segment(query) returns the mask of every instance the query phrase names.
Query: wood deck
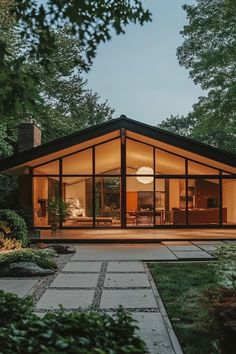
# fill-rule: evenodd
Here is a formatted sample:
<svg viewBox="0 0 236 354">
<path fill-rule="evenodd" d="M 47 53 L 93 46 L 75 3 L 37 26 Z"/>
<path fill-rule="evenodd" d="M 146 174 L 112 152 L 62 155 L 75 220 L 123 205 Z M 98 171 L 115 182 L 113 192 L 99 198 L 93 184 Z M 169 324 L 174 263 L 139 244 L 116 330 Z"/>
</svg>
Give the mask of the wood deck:
<svg viewBox="0 0 236 354">
<path fill-rule="evenodd" d="M 57 235 L 52 235 L 50 230 L 41 230 L 41 240 L 65 241 L 90 242 L 159 242 L 165 240 L 220 240 L 218 239 L 231 240 L 236 239 L 236 229 L 164 229 L 157 230 L 149 229 L 146 230 L 142 229 L 123 230 L 119 229 L 102 229 L 96 230 L 92 230 L 62 230 L 57 233 Z"/>
</svg>

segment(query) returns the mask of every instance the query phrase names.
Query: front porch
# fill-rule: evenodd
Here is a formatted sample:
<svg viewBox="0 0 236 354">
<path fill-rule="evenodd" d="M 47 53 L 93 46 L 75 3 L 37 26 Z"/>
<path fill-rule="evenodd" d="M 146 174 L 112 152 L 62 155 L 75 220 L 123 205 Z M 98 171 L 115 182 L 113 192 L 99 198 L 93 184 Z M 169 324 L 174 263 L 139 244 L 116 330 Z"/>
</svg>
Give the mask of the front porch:
<svg viewBox="0 0 236 354">
<path fill-rule="evenodd" d="M 40 240 L 66 241 L 91 242 L 159 242 L 167 240 L 176 240 L 180 241 L 193 240 L 211 240 L 236 240 L 236 229 L 212 229 L 207 229 L 137 229 L 118 229 L 93 229 L 61 230 L 56 233 L 58 234 L 52 234 L 50 230 L 41 230 L 40 235 Z"/>
</svg>

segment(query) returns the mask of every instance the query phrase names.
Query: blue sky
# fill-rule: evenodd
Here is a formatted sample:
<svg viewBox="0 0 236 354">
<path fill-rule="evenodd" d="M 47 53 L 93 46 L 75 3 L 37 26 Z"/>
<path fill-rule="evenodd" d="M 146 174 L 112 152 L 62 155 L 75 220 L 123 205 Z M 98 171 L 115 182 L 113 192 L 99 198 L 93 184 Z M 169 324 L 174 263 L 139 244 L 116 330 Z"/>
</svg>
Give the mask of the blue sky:
<svg viewBox="0 0 236 354">
<path fill-rule="evenodd" d="M 144 26 L 134 25 L 127 26 L 125 35 L 115 36 L 108 42 L 99 46 L 97 54 L 90 72 L 86 77 L 88 81 L 88 87 L 99 94 L 102 100 L 107 99 L 110 106 L 115 109 L 114 118 L 124 114 L 131 118 L 151 124 L 156 124 L 170 115 L 185 114 L 189 111 L 200 95 L 204 94 L 200 87 L 196 86 L 190 78 L 187 70 L 179 66 L 176 55 L 176 48 L 184 41 L 179 33 L 186 21 L 185 13 L 182 9 L 183 3 L 192 4 L 195 0 L 148 0 L 143 2 L 151 11 L 153 15 L 153 22 Z"/>
</svg>

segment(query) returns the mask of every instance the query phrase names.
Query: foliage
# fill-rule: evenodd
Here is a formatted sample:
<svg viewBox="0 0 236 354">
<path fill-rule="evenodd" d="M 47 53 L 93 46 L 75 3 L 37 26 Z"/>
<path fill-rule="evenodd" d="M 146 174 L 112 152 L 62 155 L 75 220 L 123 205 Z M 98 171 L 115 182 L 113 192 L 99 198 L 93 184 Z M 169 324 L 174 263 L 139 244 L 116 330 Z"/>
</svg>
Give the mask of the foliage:
<svg viewBox="0 0 236 354">
<path fill-rule="evenodd" d="M 212 289 L 204 291 L 201 299 L 203 306 L 207 309 L 208 313 L 207 322 L 209 326 L 209 329 L 213 334 L 215 338 L 215 344 L 219 349 L 222 354 L 231 354 L 235 351 L 236 341 L 236 289 L 234 288 L 228 289 L 223 287 L 212 290 Z"/>
<path fill-rule="evenodd" d="M 16 262 L 33 262 L 37 264 L 39 266 L 43 268 L 52 269 L 57 269 L 57 266 L 53 258 L 52 254 L 48 252 L 43 250 L 22 249 L 14 251 L 0 254 L 0 266 L 6 264 L 8 264 Z"/>
<path fill-rule="evenodd" d="M 0 173 L 0 209 L 3 208 L 14 209 L 17 204 L 18 180 L 17 182 L 17 176 L 11 176 L 1 175 Z"/>
<path fill-rule="evenodd" d="M 171 127 L 172 123 L 177 127 L 176 133 L 187 135 L 194 139 L 231 152 L 236 152 L 235 138 L 236 136 L 236 102 L 235 98 L 236 84 L 236 2 L 229 0 L 198 0 L 192 5 L 184 5 L 183 8 L 187 14 L 188 23 L 183 29 L 181 33 L 184 38 L 184 42 L 177 50 L 177 55 L 180 65 L 189 70 L 190 76 L 195 82 L 208 91 L 206 96 L 200 97 L 197 103 L 193 105 L 193 110 L 188 115 L 180 117 L 172 117 L 161 123 L 161 127 L 174 131 Z"/>
<path fill-rule="evenodd" d="M 0 252 L 2 251 L 17 250 L 21 249 L 22 245 L 20 241 L 11 238 L 5 237 L 5 236 L 0 230 Z M 1 230 L 1 225 L 0 228 Z"/>
<path fill-rule="evenodd" d="M 44 97 L 42 97 L 43 81 L 57 72 L 58 85 L 61 79 L 69 75 L 64 70 L 66 66 L 61 63 L 70 63 L 72 72 L 78 68 L 82 70 L 87 70 L 96 52 L 97 45 L 110 39 L 112 31 L 117 34 L 124 33 L 124 27 L 130 23 L 138 23 L 143 24 L 151 20 L 150 12 L 144 9 L 140 0 L 131 1 L 125 0 L 98 1 L 48 0 L 47 4 L 32 0 L 1 0 L 0 5 L 0 112 L 1 117 L 8 117 L 8 122 L 13 118 L 13 126 L 15 118 L 34 120 L 38 122 L 39 116 L 44 114 Z M 68 37 L 72 40 L 72 51 L 66 49 L 66 41 L 58 41 L 58 34 L 67 26 Z M 97 96 L 92 96 L 90 103 L 95 99 L 98 106 Z M 83 51 L 83 56 L 78 54 L 78 50 Z M 60 61 L 56 61 L 56 56 L 60 56 Z M 51 108 L 55 105 L 52 99 Z M 52 121 L 56 117 L 52 115 Z M 58 125 L 61 119 L 57 119 Z"/>
<path fill-rule="evenodd" d="M 103 354 L 109 353 L 118 354 L 141 354 L 146 352 L 143 341 L 135 334 L 136 326 L 130 315 L 121 308 L 118 309 L 114 316 L 110 316 L 104 313 L 94 313 L 96 312 L 84 313 L 74 312 L 68 313 L 61 309 L 59 313 L 48 313 L 41 319 L 33 313 L 32 304 L 29 299 L 19 299 L 16 295 L 0 292 L 0 315 L 3 320 L 0 325 L 0 347 L 4 349 L 4 353 L 34 353 L 38 352 L 43 353 L 58 353 Z M 10 319 L 7 316 L 8 311 Z"/>
<path fill-rule="evenodd" d="M 227 288 L 232 288 L 236 289 L 236 244 L 232 243 L 233 244 L 226 244 L 217 248 L 216 252 L 215 250 L 216 261 L 210 264 L 210 267 L 213 268 L 217 275 L 218 276 L 220 285 Z"/>
<path fill-rule="evenodd" d="M 31 298 L 29 297 L 22 299 L 17 296 L 17 295 L 10 293 L 4 293 L 1 289 L 0 292 L 0 315 L 1 319 L 0 324 L 0 328 L 3 328 L 9 326 L 13 323 L 23 321 L 26 317 L 31 315 L 33 310 L 33 302 Z M 2 345 L 1 348 L 3 348 Z"/>
<path fill-rule="evenodd" d="M 28 242 L 27 232 L 27 228 L 24 220 L 14 211 L 7 209 L 0 209 L 0 221 L 5 222 L 7 225 L 11 230 L 11 237 L 17 240 L 21 241 L 22 245 L 26 246 Z"/>
<path fill-rule="evenodd" d="M 60 220 L 61 221 L 65 221 L 66 218 L 70 215 L 71 211 L 71 203 L 69 202 L 65 202 L 63 199 L 59 198 L 58 199 L 54 199 L 48 202 L 48 209 L 49 219 L 53 221 L 51 221 L 52 227 L 59 227 Z"/>
<path fill-rule="evenodd" d="M 12 147 L 10 143 L 6 141 L 7 137 L 7 127 L 5 125 L 1 124 L 0 125 L 0 158 L 1 156 L 1 155 L 6 156 L 10 155 L 12 152 Z"/>
<path fill-rule="evenodd" d="M 154 280 L 157 286 L 169 316 L 184 352 L 190 354 L 219 354 L 219 351 L 215 347 L 213 341 L 214 337 L 207 324 L 207 320 L 208 314 L 207 309 L 199 305 L 199 299 L 204 289 L 212 288 L 213 289 L 217 287 L 217 277 L 213 269 L 209 272 L 209 267 L 207 263 L 171 263 L 155 264 L 151 263 L 149 266 Z"/>
<path fill-rule="evenodd" d="M 119 34 L 124 33 L 124 27 L 130 23 L 140 23 L 141 25 L 151 20 L 151 15 L 149 11 L 144 9 L 140 0 L 135 0 L 131 2 L 126 0 L 112 0 L 108 2 L 104 0 L 99 1 L 93 0 L 76 2 L 72 0 L 62 0 L 59 2 L 55 0 L 48 0 L 46 6 L 41 3 L 39 4 L 32 0 L 22 0 L 11 10 L 17 22 L 21 22 L 21 36 L 29 41 L 32 46 L 32 51 L 49 56 L 54 48 L 54 37 L 50 30 L 52 26 L 58 30 L 66 23 L 70 24 L 72 34 L 77 35 L 82 47 L 86 52 L 86 56 L 89 63 L 95 56 L 97 45 L 110 39 L 112 32 Z"/>
<path fill-rule="evenodd" d="M 19 215 L 23 218 L 27 226 L 28 230 L 31 230 L 33 227 L 33 215 L 32 206 L 21 204 L 16 210 L 18 214 Z"/>
<path fill-rule="evenodd" d="M 195 121 L 190 114 L 185 117 L 186 116 L 178 116 L 180 115 L 175 116 L 171 115 L 171 117 L 167 118 L 164 120 L 159 124 L 157 126 L 162 129 L 165 129 L 173 133 L 181 135 L 186 137 L 190 137 L 192 136 L 192 132 L 195 124 Z"/>
</svg>

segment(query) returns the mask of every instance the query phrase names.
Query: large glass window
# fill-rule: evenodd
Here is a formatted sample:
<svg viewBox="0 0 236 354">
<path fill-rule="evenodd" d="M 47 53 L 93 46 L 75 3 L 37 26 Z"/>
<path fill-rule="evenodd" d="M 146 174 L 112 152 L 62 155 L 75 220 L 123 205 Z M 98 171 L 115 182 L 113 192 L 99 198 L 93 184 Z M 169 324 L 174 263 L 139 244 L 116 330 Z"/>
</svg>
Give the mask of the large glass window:
<svg viewBox="0 0 236 354">
<path fill-rule="evenodd" d="M 142 181 L 141 176 L 137 177 L 127 177 L 126 182 L 126 225 L 129 227 L 139 226 L 140 227 L 148 227 L 153 226 L 154 217 L 153 216 L 153 178 L 149 180 L 145 179 L 148 177 L 143 176 L 143 184 Z"/>
<path fill-rule="evenodd" d="M 120 174 L 121 159 L 120 144 L 120 139 L 117 139 L 112 141 L 104 143 L 95 147 L 95 173 L 98 174 L 102 174 L 115 175 Z"/>
<path fill-rule="evenodd" d="M 185 175 L 185 159 L 172 154 L 161 150 L 159 149 L 155 149 L 155 169 L 157 174 L 180 174 Z"/>
<path fill-rule="evenodd" d="M 92 149 L 88 149 L 74 154 L 67 157 L 63 158 L 63 174 L 82 175 L 88 175 L 92 174 Z"/>
<path fill-rule="evenodd" d="M 59 160 L 56 160 L 49 163 L 45 164 L 44 164 L 40 166 L 34 168 L 33 170 L 33 174 L 36 175 L 58 175 L 59 173 Z"/>
<path fill-rule="evenodd" d="M 219 224 L 219 179 L 188 179 L 188 219 L 190 225 L 201 224 Z"/>
<path fill-rule="evenodd" d="M 66 203 L 67 201 L 69 208 L 69 214 L 64 221 L 63 225 L 67 227 L 89 227 L 93 226 L 93 221 L 92 184 L 92 178 L 90 178 L 75 176 L 77 177 L 64 177 L 62 181 L 63 198 Z"/>
<path fill-rule="evenodd" d="M 222 223 L 225 224 L 236 224 L 236 180 L 234 179 L 223 179 L 222 182 Z"/>
<path fill-rule="evenodd" d="M 186 188 L 185 179 L 159 179 L 159 178 L 155 180 L 155 225 L 182 225 L 186 224 Z"/>
<path fill-rule="evenodd" d="M 139 170 L 140 174 L 142 171 L 146 171 L 151 174 L 154 174 L 153 169 L 153 149 L 151 146 L 141 143 L 128 139 L 127 138 L 126 145 L 126 173 L 129 174 L 136 174 Z"/>
<path fill-rule="evenodd" d="M 120 194 L 120 177 L 95 177 L 95 211 L 96 219 L 95 217 L 96 226 L 103 227 L 116 227 L 121 225 Z"/>
<path fill-rule="evenodd" d="M 48 177 L 33 177 L 33 203 L 34 225 L 36 227 L 46 227 L 51 225 L 53 221 L 52 218 L 48 212 L 48 205 L 51 201 L 59 199 L 59 178 L 52 177 Z"/>
<path fill-rule="evenodd" d="M 191 175 L 217 175 L 219 174 L 219 170 L 200 164 L 197 163 L 192 161 L 188 161 L 188 174 Z"/>
</svg>

